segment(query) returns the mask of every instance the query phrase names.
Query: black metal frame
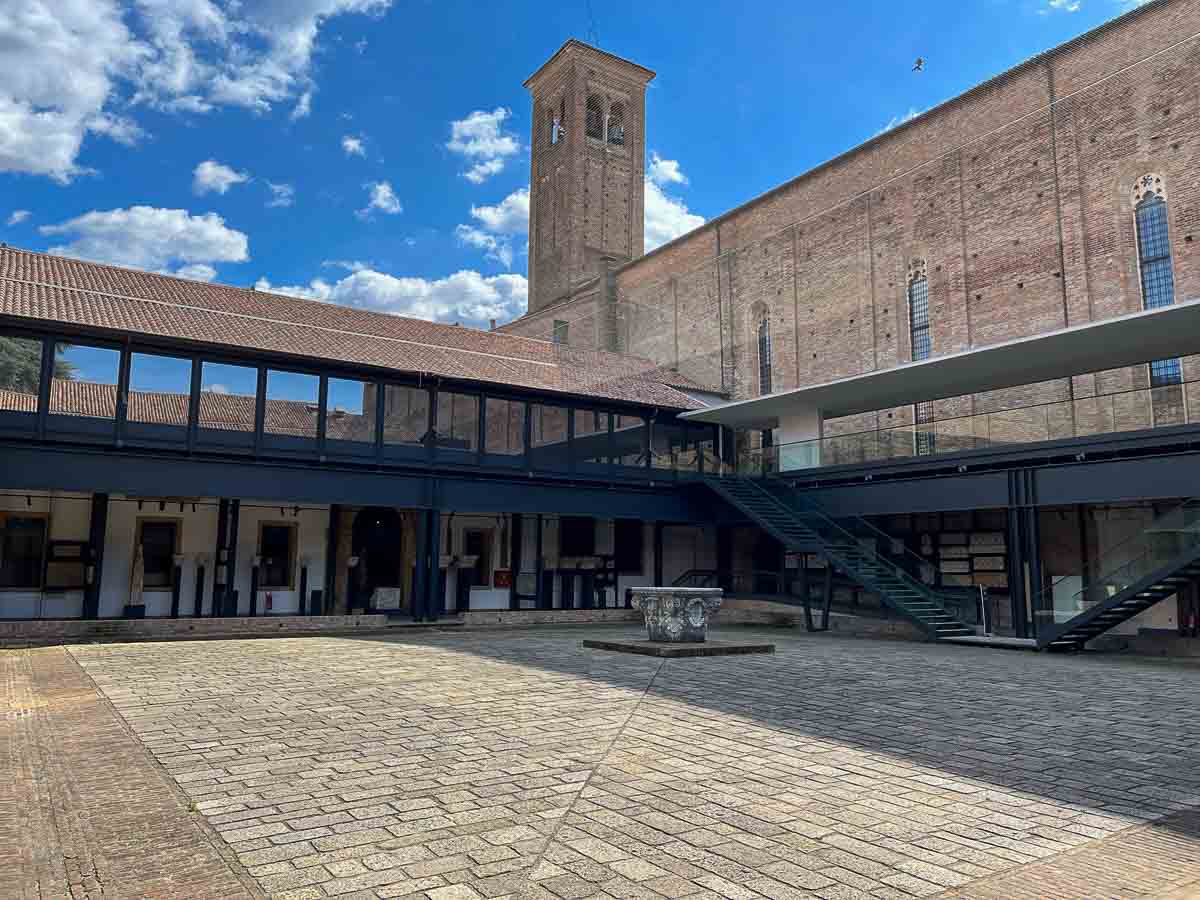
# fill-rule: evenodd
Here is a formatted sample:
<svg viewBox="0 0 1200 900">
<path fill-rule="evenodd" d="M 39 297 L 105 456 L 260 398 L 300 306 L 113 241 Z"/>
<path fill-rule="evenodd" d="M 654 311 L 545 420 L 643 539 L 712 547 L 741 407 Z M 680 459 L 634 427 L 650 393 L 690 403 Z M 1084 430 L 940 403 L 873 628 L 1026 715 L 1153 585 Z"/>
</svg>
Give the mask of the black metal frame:
<svg viewBox="0 0 1200 900">
<path fill-rule="evenodd" d="M 0 437 L 137 449 L 172 450 L 216 456 L 285 459 L 369 466 L 566 476 L 608 482 L 685 480 L 703 471 L 701 454 L 699 472 L 655 467 L 650 454 L 656 425 L 683 429 L 685 444 L 716 440 L 716 427 L 676 421 L 674 412 L 628 403 L 457 379 L 407 377 L 376 368 L 321 364 L 284 355 L 258 352 L 230 353 L 181 341 L 66 327 L 42 327 L 23 322 L 9 329 L 9 317 L 0 316 L 0 333 L 42 342 L 42 375 L 36 413 L 0 411 Z M 114 419 L 48 414 L 55 345 L 58 341 L 115 350 L 120 354 Z M 130 369 L 133 353 L 192 361 L 186 426 L 129 422 L 127 406 Z M 241 366 L 256 371 L 255 417 L 252 432 L 200 427 L 200 392 L 205 364 Z M 318 381 L 316 434 L 311 438 L 265 432 L 266 389 L 269 371 L 316 377 Z M 353 380 L 375 388 L 375 432 L 372 443 L 331 441 L 328 435 L 328 387 L 330 378 Z M 428 432 L 422 445 L 394 445 L 383 442 L 386 392 L 390 386 L 428 391 Z M 449 450 L 437 441 L 439 394 L 443 392 L 474 397 L 478 407 L 474 450 Z M 487 401 L 495 399 L 525 404 L 524 452 L 512 455 L 487 454 Z M 551 465 L 539 466 L 531 438 L 531 410 L 538 403 L 561 407 L 566 414 L 567 436 Z M 584 461 L 574 444 L 575 413 L 600 412 L 608 417 L 606 462 Z M 617 415 L 637 418 L 643 425 L 637 467 L 617 464 L 614 422 Z"/>
</svg>

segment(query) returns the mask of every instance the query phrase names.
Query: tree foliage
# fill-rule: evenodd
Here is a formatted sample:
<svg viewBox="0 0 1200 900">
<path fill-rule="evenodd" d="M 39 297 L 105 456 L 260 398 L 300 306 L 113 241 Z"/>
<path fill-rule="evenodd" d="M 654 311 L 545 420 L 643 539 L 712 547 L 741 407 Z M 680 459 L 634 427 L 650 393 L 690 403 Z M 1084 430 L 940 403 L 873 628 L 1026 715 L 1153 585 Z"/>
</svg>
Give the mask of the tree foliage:
<svg viewBox="0 0 1200 900">
<path fill-rule="evenodd" d="M 0 388 L 25 393 L 37 394 L 40 381 L 42 343 L 38 341 L 19 338 L 0 337 Z M 62 379 L 73 379 L 75 374 L 75 367 L 65 360 L 58 358 L 55 362 L 54 377 Z"/>
</svg>

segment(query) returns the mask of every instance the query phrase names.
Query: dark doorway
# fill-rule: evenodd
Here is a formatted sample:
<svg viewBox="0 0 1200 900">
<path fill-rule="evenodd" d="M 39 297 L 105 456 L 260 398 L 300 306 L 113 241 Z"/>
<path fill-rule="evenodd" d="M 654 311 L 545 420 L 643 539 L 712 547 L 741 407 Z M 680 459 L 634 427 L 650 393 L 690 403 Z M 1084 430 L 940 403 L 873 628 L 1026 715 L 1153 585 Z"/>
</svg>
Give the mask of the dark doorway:
<svg viewBox="0 0 1200 900">
<path fill-rule="evenodd" d="M 753 552 L 753 592 L 759 594 L 775 594 L 784 593 L 781 583 L 780 574 L 784 567 L 784 547 L 776 538 L 764 532 L 759 531 Z"/>
<path fill-rule="evenodd" d="M 364 606 L 368 605 L 376 588 L 393 588 L 402 586 L 402 522 L 400 514 L 394 509 L 382 507 L 367 507 L 358 512 L 354 520 L 352 538 L 352 555 L 360 558 L 353 580 L 357 604 Z"/>
</svg>

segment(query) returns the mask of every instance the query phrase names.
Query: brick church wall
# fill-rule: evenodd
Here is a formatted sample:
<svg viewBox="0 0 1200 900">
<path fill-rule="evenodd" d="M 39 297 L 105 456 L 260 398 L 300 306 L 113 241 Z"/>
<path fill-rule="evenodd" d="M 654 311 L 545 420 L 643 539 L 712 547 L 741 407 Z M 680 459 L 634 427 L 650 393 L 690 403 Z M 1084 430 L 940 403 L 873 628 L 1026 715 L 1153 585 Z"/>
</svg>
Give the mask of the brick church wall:
<svg viewBox="0 0 1200 900">
<path fill-rule="evenodd" d="M 774 391 L 897 365 L 911 359 L 907 294 L 907 267 L 917 257 L 927 264 L 933 354 L 945 354 L 1136 311 L 1142 307 L 1131 192 L 1139 176 L 1154 172 L 1166 180 L 1177 302 L 1200 296 L 1200 257 L 1193 244 L 1200 216 L 1200 5 L 1186 0 L 1159 0 L 995 79 L 740 207 L 615 272 L 618 349 L 675 367 L 703 385 L 742 398 L 758 395 L 757 324 L 765 314 L 771 322 Z M 1175 386 L 1150 391 L 1145 365 L 935 403 L 935 417 L 979 415 L 961 426 L 1023 440 L 1175 422 L 1200 416 L 1200 400 Z M 911 423 L 911 407 L 827 422 L 830 435 Z M 980 415 L 1017 406 L 1073 400 L 1041 411 L 1037 422 Z M 540 337 L 546 322 L 521 319 L 507 329 Z M 1184 381 L 1200 376 L 1200 356 L 1184 360 Z M 1087 397 L 1124 390 L 1140 392 L 1098 403 Z M 573 303 L 565 303 L 554 316 L 565 320 Z"/>
</svg>

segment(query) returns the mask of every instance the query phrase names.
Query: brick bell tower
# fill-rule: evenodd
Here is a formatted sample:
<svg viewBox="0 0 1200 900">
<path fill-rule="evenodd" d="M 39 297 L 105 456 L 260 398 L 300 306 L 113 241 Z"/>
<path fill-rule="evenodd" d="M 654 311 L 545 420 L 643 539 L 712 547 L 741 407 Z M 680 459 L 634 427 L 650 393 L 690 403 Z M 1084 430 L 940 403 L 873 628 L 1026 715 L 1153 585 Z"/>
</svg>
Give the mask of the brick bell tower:
<svg viewBox="0 0 1200 900">
<path fill-rule="evenodd" d="M 608 265 L 623 263 L 644 254 L 645 89 L 655 72 L 571 38 L 525 84 L 533 100 L 529 237 L 529 313 L 536 312 L 570 295 L 577 286 L 603 273 Z"/>
</svg>

